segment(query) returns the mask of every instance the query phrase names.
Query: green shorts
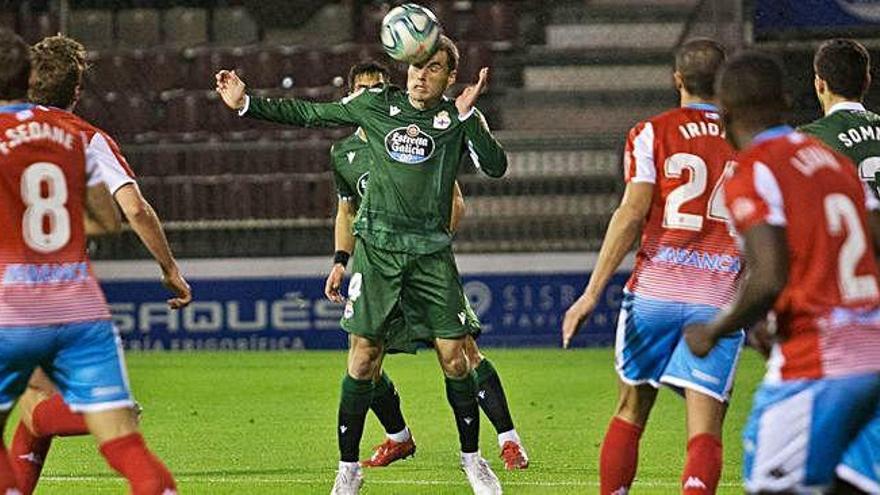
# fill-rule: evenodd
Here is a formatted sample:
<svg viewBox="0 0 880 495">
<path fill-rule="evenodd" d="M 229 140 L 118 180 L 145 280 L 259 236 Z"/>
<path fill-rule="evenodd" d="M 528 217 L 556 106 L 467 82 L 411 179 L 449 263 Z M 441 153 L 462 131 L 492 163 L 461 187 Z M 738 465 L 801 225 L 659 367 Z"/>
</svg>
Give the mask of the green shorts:
<svg viewBox="0 0 880 495">
<path fill-rule="evenodd" d="M 429 348 L 433 347 L 433 339 L 427 335 L 425 327 L 410 329 L 407 325 L 402 309 L 398 305 L 387 322 L 384 332 L 385 338 L 384 345 L 386 354 L 406 353 L 415 355 L 419 349 L 425 347 Z M 481 324 L 465 295 L 466 324 L 468 328 L 468 332 L 474 339 L 478 338 L 481 332 Z"/>
<path fill-rule="evenodd" d="M 347 332 L 364 337 L 399 352 L 414 352 L 414 342 L 432 342 L 437 338 L 455 339 L 473 333 L 476 317 L 467 305 L 451 247 L 431 254 L 419 255 L 388 251 L 373 247 L 358 238 L 352 261 L 352 275 L 348 288 L 348 298 L 341 324 Z"/>
</svg>

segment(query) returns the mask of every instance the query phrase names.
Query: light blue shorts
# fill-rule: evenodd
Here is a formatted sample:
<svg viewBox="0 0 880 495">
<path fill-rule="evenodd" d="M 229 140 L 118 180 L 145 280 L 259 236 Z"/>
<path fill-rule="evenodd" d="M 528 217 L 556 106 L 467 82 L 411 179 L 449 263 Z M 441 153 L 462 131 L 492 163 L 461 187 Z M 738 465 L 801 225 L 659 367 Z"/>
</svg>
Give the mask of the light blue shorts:
<svg viewBox="0 0 880 495">
<path fill-rule="evenodd" d="M 837 467 L 836 472 L 838 476 L 866 493 L 873 494 L 880 494 L 880 402 L 872 420 L 859 434 L 847 449 L 844 454 L 842 463 Z"/>
<path fill-rule="evenodd" d="M 0 411 L 9 410 L 24 391 L 34 369 L 39 366 L 47 373 L 71 409 L 77 412 L 93 412 L 132 406 L 133 402 L 127 377 L 121 341 L 117 331 L 109 320 L 103 320 L 39 327 L 0 327 Z"/>
<path fill-rule="evenodd" d="M 860 435 L 876 416 L 880 401 L 880 373 L 813 380 L 795 380 L 762 384 L 755 395 L 751 414 L 743 433 L 744 447 L 744 460 L 743 469 L 746 491 L 751 492 L 776 492 L 811 493 L 829 487 L 834 480 L 835 472 L 851 464 L 841 464 L 845 453 L 852 453 L 853 467 L 858 470 L 866 460 L 859 454 L 857 437 L 869 442 L 869 437 Z M 876 451 L 877 445 L 869 445 Z"/>
<path fill-rule="evenodd" d="M 722 338 L 711 352 L 704 359 L 693 355 L 683 339 L 682 329 L 689 324 L 710 322 L 720 310 L 712 306 L 665 301 L 633 294 L 625 291 L 616 334 L 616 368 L 623 381 L 632 385 L 647 384 L 657 387 L 663 384 L 671 387 L 680 393 L 685 389 L 690 389 L 722 401 L 729 400 L 737 365 L 744 340 L 744 333 L 740 331 Z"/>
</svg>

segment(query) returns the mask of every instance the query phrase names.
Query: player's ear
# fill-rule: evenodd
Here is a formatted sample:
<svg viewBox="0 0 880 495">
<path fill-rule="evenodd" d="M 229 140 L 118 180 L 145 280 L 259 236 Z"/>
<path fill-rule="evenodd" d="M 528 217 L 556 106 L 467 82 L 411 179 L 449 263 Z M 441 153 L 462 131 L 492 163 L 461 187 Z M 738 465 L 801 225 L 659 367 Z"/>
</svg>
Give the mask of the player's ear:
<svg viewBox="0 0 880 495">
<path fill-rule="evenodd" d="M 447 82 L 447 87 L 450 87 L 455 84 L 455 83 L 457 79 L 457 70 L 452 70 L 449 74 Z"/>
<path fill-rule="evenodd" d="M 673 74 L 673 78 L 674 84 L 676 90 L 679 91 L 684 87 L 683 81 L 683 77 L 680 72 L 676 70 Z"/>
<path fill-rule="evenodd" d="M 826 88 L 824 80 L 822 80 L 818 75 L 814 75 L 814 87 L 817 94 L 818 95 L 819 95 L 823 94 Z"/>
</svg>

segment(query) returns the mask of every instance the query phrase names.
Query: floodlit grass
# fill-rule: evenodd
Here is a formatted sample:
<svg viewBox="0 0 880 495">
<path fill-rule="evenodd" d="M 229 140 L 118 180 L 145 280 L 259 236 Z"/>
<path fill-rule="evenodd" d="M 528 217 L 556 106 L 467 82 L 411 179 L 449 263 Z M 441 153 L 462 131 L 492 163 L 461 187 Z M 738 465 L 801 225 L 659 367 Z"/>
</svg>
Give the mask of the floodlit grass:
<svg viewBox="0 0 880 495">
<path fill-rule="evenodd" d="M 134 392 L 145 408 L 142 425 L 149 444 L 175 473 L 182 494 L 305 494 L 329 492 L 337 461 L 335 422 L 340 380 L 344 369 L 344 352 L 296 352 L 292 353 L 181 353 L 129 355 L 129 367 Z M 503 472 L 494 431 L 484 415 L 481 422 L 481 449 L 500 477 L 507 494 L 597 493 L 599 446 L 615 404 L 616 382 L 610 349 L 564 351 L 552 349 L 514 350 L 490 349 L 486 351 L 500 373 L 509 398 L 514 420 L 530 454 L 532 466 L 523 472 Z M 458 469 L 458 445 L 452 416 L 444 395 L 443 380 L 432 352 L 423 352 L 418 356 L 391 356 L 386 361 L 386 369 L 399 388 L 405 415 L 418 444 L 417 456 L 387 468 L 366 471 L 363 494 L 469 494 L 466 478 Z M 643 439 L 636 493 L 677 493 L 685 448 L 683 401 L 669 391 L 663 391 Z M 125 492 L 124 482 L 108 469 L 89 438 L 56 439 L 37 493 L 73 495 Z M 725 436 L 725 466 L 720 493 L 740 493 L 741 430 L 764 366 L 753 352 L 746 352 L 742 362 Z M 382 429 L 370 414 L 361 450 L 362 457 L 382 438 Z M 9 424 L 5 438 L 9 441 L 14 424 Z"/>
</svg>

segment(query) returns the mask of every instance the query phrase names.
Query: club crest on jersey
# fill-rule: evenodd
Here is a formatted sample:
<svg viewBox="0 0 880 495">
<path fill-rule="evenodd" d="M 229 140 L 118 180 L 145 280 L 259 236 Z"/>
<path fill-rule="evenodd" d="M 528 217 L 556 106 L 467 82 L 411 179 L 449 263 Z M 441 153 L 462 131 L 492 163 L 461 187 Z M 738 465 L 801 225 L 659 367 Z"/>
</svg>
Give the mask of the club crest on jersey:
<svg viewBox="0 0 880 495">
<path fill-rule="evenodd" d="M 451 119 L 448 112 L 444 110 L 440 112 L 434 117 L 433 122 L 433 127 L 437 129 L 447 129 L 451 123 Z"/>
<path fill-rule="evenodd" d="M 357 192 L 361 198 L 365 197 L 367 189 L 368 182 L 369 176 L 369 172 L 364 172 L 358 179 L 356 184 Z"/>
<path fill-rule="evenodd" d="M 389 132 L 385 138 L 385 142 L 386 150 L 390 157 L 396 161 L 409 164 L 416 164 L 421 163 L 427 160 L 432 156 L 435 146 L 433 138 L 424 132 L 415 124 L 408 125 L 410 126 L 397 128 Z"/>
</svg>

